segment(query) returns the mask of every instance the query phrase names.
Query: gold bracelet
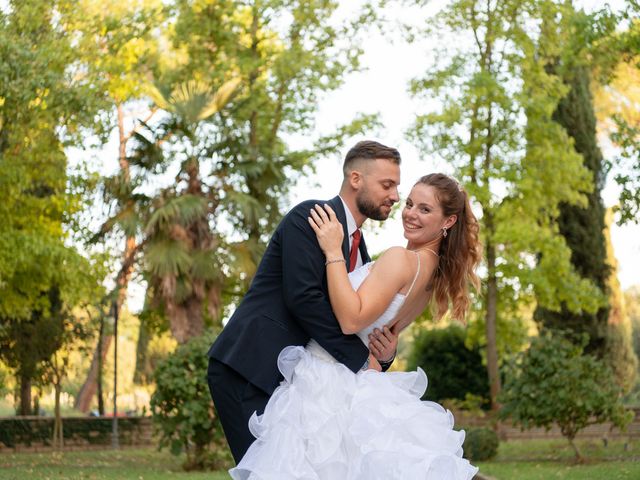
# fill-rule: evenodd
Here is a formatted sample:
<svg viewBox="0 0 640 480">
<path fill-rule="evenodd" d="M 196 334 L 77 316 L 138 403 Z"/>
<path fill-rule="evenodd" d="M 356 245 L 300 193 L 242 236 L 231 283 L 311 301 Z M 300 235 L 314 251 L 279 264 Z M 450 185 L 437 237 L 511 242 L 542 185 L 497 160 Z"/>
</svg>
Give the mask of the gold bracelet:
<svg viewBox="0 0 640 480">
<path fill-rule="evenodd" d="M 346 264 L 346 260 L 342 258 L 343 259 L 338 259 L 328 260 L 325 262 L 325 266 L 327 266 L 330 264 L 334 263 L 338 263 L 342 262 Z"/>
</svg>

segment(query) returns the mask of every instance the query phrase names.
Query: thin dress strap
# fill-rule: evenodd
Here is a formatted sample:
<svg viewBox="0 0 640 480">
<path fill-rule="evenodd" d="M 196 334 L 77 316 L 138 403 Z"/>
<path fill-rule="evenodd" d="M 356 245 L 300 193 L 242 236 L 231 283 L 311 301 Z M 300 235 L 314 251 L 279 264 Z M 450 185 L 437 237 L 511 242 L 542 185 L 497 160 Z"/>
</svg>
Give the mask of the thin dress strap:
<svg viewBox="0 0 640 480">
<path fill-rule="evenodd" d="M 417 270 L 411 285 L 409 289 L 405 295 L 405 297 L 408 297 L 411 292 L 420 272 L 420 268 L 421 264 L 420 259 L 418 252 L 413 251 L 415 253 L 417 260 Z"/>
</svg>

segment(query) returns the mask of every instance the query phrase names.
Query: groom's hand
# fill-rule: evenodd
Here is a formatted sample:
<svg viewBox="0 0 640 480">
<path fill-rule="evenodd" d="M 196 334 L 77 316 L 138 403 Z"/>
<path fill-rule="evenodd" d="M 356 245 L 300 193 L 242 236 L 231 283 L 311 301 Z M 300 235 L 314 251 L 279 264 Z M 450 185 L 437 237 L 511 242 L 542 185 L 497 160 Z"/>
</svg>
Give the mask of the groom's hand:
<svg viewBox="0 0 640 480">
<path fill-rule="evenodd" d="M 393 333 L 387 326 L 384 326 L 382 331 L 377 328 L 371 333 L 369 335 L 369 348 L 371 352 L 379 362 L 385 362 L 387 363 L 395 357 L 398 343 L 398 335 Z"/>
</svg>

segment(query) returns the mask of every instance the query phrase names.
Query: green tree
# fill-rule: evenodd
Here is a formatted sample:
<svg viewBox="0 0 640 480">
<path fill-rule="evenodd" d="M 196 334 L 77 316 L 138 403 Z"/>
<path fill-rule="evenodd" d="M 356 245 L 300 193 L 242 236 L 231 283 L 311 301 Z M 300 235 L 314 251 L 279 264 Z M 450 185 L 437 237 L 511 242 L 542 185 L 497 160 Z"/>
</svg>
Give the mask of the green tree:
<svg viewBox="0 0 640 480">
<path fill-rule="evenodd" d="M 632 345 L 637 359 L 640 358 L 640 289 L 637 285 L 623 292 L 623 298 L 624 310 L 628 316 L 631 328 L 632 340 Z M 628 399 L 630 404 L 635 406 L 640 405 L 640 369 L 636 369 L 636 382 L 632 390 L 629 394 Z"/>
<path fill-rule="evenodd" d="M 594 357 L 583 353 L 584 347 L 588 340 L 585 335 L 582 342 L 571 340 L 557 333 L 553 334 L 548 332 L 533 339 L 528 350 L 519 354 L 512 364 L 506 369 L 506 381 L 500 399 L 503 405 L 500 415 L 502 419 L 511 418 L 514 424 L 526 429 L 533 427 L 542 427 L 549 429 L 556 423 L 573 448 L 578 460 L 584 460 L 581 453 L 574 441 L 576 434 L 587 426 L 609 421 L 618 428 L 624 428 L 633 416 L 630 412 L 626 412 L 620 400 L 621 391 L 614 379 L 608 366 Z"/>
<path fill-rule="evenodd" d="M 605 234 L 607 250 L 607 262 L 611 269 L 607 280 L 610 308 L 607 326 L 606 344 L 603 357 L 613 372 L 617 383 L 627 395 L 636 384 L 638 379 L 638 361 L 637 352 L 634 348 L 633 341 L 633 325 L 631 316 L 632 310 L 631 304 L 627 309 L 618 277 L 618 263 L 614 253 L 610 232 L 613 219 L 613 210 L 607 209 Z"/>
<path fill-rule="evenodd" d="M 640 58 L 637 54 L 640 50 L 640 4 L 636 1 L 629 1 L 621 15 L 619 24 L 626 25 L 626 29 L 617 29 L 603 42 L 610 50 L 609 57 L 617 63 L 608 67 L 600 89 L 597 101 L 600 124 L 610 139 L 619 149 L 619 153 L 612 162 L 614 178 L 621 188 L 618 208 L 620 225 L 627 222 L 638 222 L 640 209 L 640 133 L 638 110 L 638 98 L 637 83 L 640 76 Z"/>
<path fill-rule="evenodd" d="M 465 345 L 466 339 L 465 329 L 458 325 L 453 324 L 446 328 L 430 329 L 422 329 L 417 335 L 412 344 L 412 349 L 407 360 L 407 370 L 414 370 L 420 366 L 426 373 L 429 380 L 429 386 L 425 395 L 426 399 L 440 402 L 445 399 L 452 399 L 465 400 L 467 393 L 487 399 L 489 393 L 486 369 L 482 363 L 482 357 L 478 347 L 470 348 Z"/>
<path fill-rule="evenodd" d="M 151 405 L 154 422 L 160 427 L 160 448 L 170 447 L 170 451 L 175 455 L 186 453 L 184 468 L 188 470 L 196 469 L 229 467 L 230 453 L 227 449 L 222 428 L 215 414 L 205 379 L 208 359 L 203 353 L 214 339 L 208 333 L 179 346 L 175 352 L 159 364 L 154 374 L 157 387 L 151 399 Z"/>
<path fill-rule="evenodd" d="M 114 239 L 122 243 L 121 262 L 115 273 L 115 294 L 111 296 L 112 302 L 111 308 L 121 311 L 126 295 L 128 284 L 134 270 L 139 247 L 138 243 L 142 228 L 139 207 L 133 194 L 134 186 L 131 176 L 127 147 L 137 128 L 133 116 L 142 115 L 148 122 L 157 111 L 153 109 L 149 110 L 141 99 L 148 90 L 152 75 L 158 64 L 158 53 L 157 40 L 153 34 L 153 29 L 162 23 L 162 2 L 158 0 L 146 0 L 139 2 L 111 1 L 107 10 L 102 1 L 86 0 L 66 11 L 64 17 L 70 30 L 77 34 L 78 61 L 85 68 L 87 79 L 101 87 L 104 97 L 104 102 L 98 127 L 104 138 L 116 130 L 118 145 L 116 162 L 119 168 L 114 174 L 102 179 L 103 200 L 114 213 L 107 218 L 93 242 Z M 104 361 L 114 336 L 101 327 L 101 334 L 85 381 L 76 398 L 75 407 L 87 413 L 98 387 L 99 367 Z"/>
<path fill-rule="evenodd" d="M 174 333 L 181 343 L 192 335 L 187 328 L 173 329 L 189 320 L 195 322 L 194 332 L 201 331 L 204 320 L 219 322 L 222 306 L 244 292 L 254 273 L 267 239 L 281 216 L 281 208 L 291 183 L 300 172 L 311 170 L 312 160 L 334 153 L 341 147 L 342 139 L 372 124 L 372 117 L 358 117 L 330 137 L 319 138 L 312 149 L 291 149 L 286 141 L 289 135 L 311 135 L 314 125 L 314 117 L 321 94 L 338 87 L 346 74 L 358 68 L 359 49 L 357 42 L 362 19 L 338 26 L 333 18 L 338 2 L 314 1 L 197 2 L 175 1 L 176 24 L 170 33 L 174 66 L 161 72 L 153 99 L 167 115 L 145 126 L 137 135 L 138 147 L 130 158 L 145 176 L 172 170 L 177 181 L 168 187 L 156 189 L 152 195 L 144 260 L 150 283 L 151 306 L 167 317 Z M 231 100 L 224 109 L 221 98 Z M 224 21 L 227 28 L 217 28 Z"/>
<path fill-rule="evenodd" d="M 636 285 L 628 289 L 623 293 L 625 308 L 629 316 L 632 327 L 633 335 L 633 344 L 636 355 L 640 355 L 640 287 Z"/>
<path fill-rule="evenodd" d="M 69 172 L 63 146 L 79 142 L 81 127 L 91 125 L 98 103 L 95 87 L 72 74 L 75 57 L 71 41 L 63 23 L 56 21 L 58 13 L 70 5 L 64 1 L 27 0 L 11 3 L 7 12 L 0 12 L 0 171 L 0 221 L 4 227 L 0 231 L 0 333 L 2 344 L 1 354 L 16 370 L 21 382 L 21 413 L 30 413 L 30 384 L 39 362 L 47 359 L 59 346 L 58 336 L 61 309 L 77 304 L 83 297 L 86 283 L 95 282 L 88 262 L 67 244 L 69 236 L 66 230 L 82 207 L 82 195 L 76 190 L 82 184 Z M 43 336 L 46 332 L 50 334 L 49 345 Z"/>
<path fill-rule="evenodd" d="M 598 123 L 598 127 L 619 150 L 618 155 L 611 162 L 611 173 L 614 179 L 621 187 L 620 202 L 616 209 L 618 213 L 619 223 L 637 222 L 640 209 L 640 198 L 638 193 L 640 184 L 638 173 L 640 149 L 640 132 L 638 128 L 640 124 L 640 113 L 637 107 L 640 101 L 640 93 L 637 88 L 640 78 L 640 57 L 634 56 L 625 61 L 621 61 L 614 69 L 610 80 L 595 84 L 594 101 Z"/>
<path fill-rule="evenodd" d="M 173 143 L 170 154 L 182 159 L 177 184 L 163 189 L 151 203 L 145 229 L 144 263 L 148 273 L 149 287 L 166 313 L 171 331 L 178 342 L 182 343 L 203 333 L 205 326 L 205 315 L 215 318 L 219 316 L 222 265 L 217 256 L 217 249 L 220 243 L 219 236 L 212 232 L 208 222 L 218 208 L 218 203 L 209 196 L 202 179 L 201 164 L 206 158 L 206 150 L 201 142 L 203 134 L 198 132 L 201 123 L 210 116 L 221 110 L 235 90 L 238 84 L 238 80 L 230 80 L 214 93 L 206 84 L 193 81 L 178 85 L 171 95 L 164 95 L 158 91 L 154 94 L 155 104 L 171 114 L 152 131 L 151 141 L 142 135 L 138 135 L 139 150 L 133 161 L 139 164 L 154 161 L 169 163 L 163 145 L 166 141 Z"/>
<path fill-rule="evenodd" d="M 461 41 L 448 42 L 439 63 L 423 77 L 411 82 L 411 93 L 418 98 L 439 99 L 442 106 L 418 117 L 409 134 L 425 154 L 435 154 L 452 165 L 456 175 L 480 208 L 481 226 L 486 258 L 481 322 L 485 328 L 487 364 L 492 406 L 497 409 L 496 399 L 500 389 L 498 344 L 522 307 L 535 303 L 557 310 L 564 301 L 571 310 L 595 311 L 604 297 L 591 282 L 581 279 L 570 262 L 570 251 L 557 231 L 558 205 L 584 203 L 586 199 L 580 192 L 589 190 L 591 178 L 565 132 L 551 117 L 556 106 L 567 90 L 560 78 L 546 70 L 546 65 L 559 54 L 568 32 L 559 25 L 570 21 L 570 9 L 551 1 L 521 1 L 463 0 L 453 2 L 438 15 L 432 29 L 440 37 L 448 35 Z"/>
<path fill-rule="evenodd" d="M 560 69 L 559 74 L 569 86 L 569 91 L 560 101 L 553 116 L 554 120 L 563 126 L 572 139 L 575 150 L 582 156 L 584 165 L 592 172 L 593 186 L 587 193 L 587 205 L 583 206 L 564 203 L 560 205 L 560 214 L 557 221 L 559 230 L 571 251 L 571 262 L 581 277 L 589 279 L 602 291 L 606 293 L 609 274 L 604 234 L 605 226 L 605 210 L 601 196 L 606 176 L 605 162 L 596 140 L 596 124 L 590 89 L 591 81 L 589 68 L 585 66 L 575 65 L 581 53 L 575 53 L 576 60 L 568 65 L 554 69 Z M 556 329 L 573 329 L 576 333 L 585 331 L 589 336 L 589 342 L 586 352 L 601 358 L 604 354 L 607 340 L 607 323 L 610 309 L 608 304 L 603 305 L 595 312 L 571 311 L 563 304 L 559 312 L 539 307 L 534 316 L 545 328 Z"/>
<path fill-rule="evenodd" d="M 61 312 L 60 329 L 57 333 L 58 348 L 52 353 L 50 357 L 42 362 L 41 375 L 43 384 L 53 386 L 54 394 L 54 424 L 52 444 L 55 448 L 62 449 L 64 444 L 63 424 L 61 414 L 61 397 L 63 382 L 67 375 L 70 365 L 70 359 L 74 352 L 88 353 L 89 349 L 88 340 L 93 332 L 93 325 L 92 318 L 89 314 L 89 308 L 75 307 L 77 308 Z M 92 298 L 99 297 L 101 288 L 97 286 L 95 290 L 90 292 Z"/>
<path fill-rule="evenodd" d="M 571 138 L 576 152 L 582 156 L 584 165 L 592 174 L 592 187 L 585 192 L 587 205 L 561 203 L 558 227 L 571 251 L 571 262 L 582 277 L 590 280 L 602 291 L 607 293 L 607 281 L 609 274 L 604 234 L 605 226 L 605 210 L 601 196 L 605 182 L 608 168 L 597 143 L 593 98 L 591 92 L 594 81 L 592 72 L 596 72 L 596 80 L 605 78 L 611 68 L 611 59 L 605 58 L 601 51 L 606 51 L 604 39 L 611 35 L 618 19 L 605 9 L 589 15 L 566 6 L 567 21 L 559 24 L 563 41 L 558 52 L 558 57 L 547 65 L 547 69 L 560 77 L 569 89 L 557 105 L 553 119 L 563 127 Z M 535 313 L 535 317 L 545 328 L 566 329 L 587 333 L 589 337 L 587 352 L 600 357 L 604 355 L 607 333 L 607 320 L 609 316 L 609 305 L 605 302 L 596 312 L 570 311 L 564 304 L 558 312 L 540 306 Z"/>
</svg>

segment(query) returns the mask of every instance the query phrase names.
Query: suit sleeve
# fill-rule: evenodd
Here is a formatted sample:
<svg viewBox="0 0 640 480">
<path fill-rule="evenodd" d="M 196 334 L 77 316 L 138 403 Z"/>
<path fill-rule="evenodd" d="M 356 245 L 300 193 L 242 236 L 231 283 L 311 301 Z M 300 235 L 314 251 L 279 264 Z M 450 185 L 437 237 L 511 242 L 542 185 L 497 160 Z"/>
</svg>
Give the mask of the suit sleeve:
<svg viewBox="0 0 640 480">
<path fill-rule="evenodd" d="M 356 373 L 363 366 L 369 354 L 369 350 L 356 335 L 346 335 L 342 333 L 338 322 L 331 308 L 328 295 L 323 287 L 323 281 L 325 277 L 325 258 L 318 244 L 315 234 L 307 221 L 312 203 L 303 203 L 292 210 L 287 217 L 282 233 L 282 245 L 284 300 L 287 307 L 292 313 L 303 330 L 314 339 L 337 360 Z"/>
</svg>

